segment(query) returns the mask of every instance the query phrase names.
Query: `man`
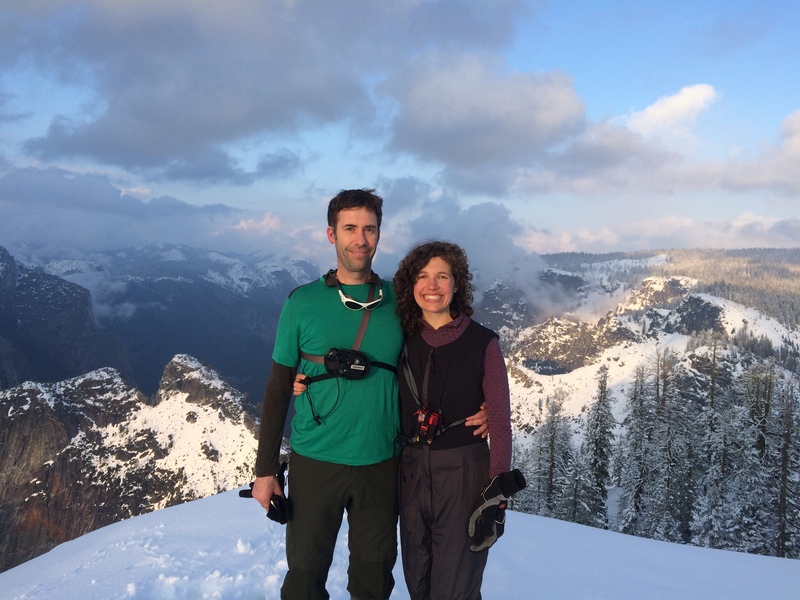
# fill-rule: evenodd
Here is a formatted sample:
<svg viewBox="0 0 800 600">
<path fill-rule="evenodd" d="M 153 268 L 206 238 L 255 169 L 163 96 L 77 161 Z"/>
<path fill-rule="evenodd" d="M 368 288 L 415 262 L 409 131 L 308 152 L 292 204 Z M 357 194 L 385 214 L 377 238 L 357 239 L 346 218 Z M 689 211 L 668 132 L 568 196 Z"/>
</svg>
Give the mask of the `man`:
<svg viewBox="0 0 800 600">
<path fill-rule="evenodd" d="M 327 599 L 326 582 L 344 510 L 348 514 L 350 560 L 348 589 L 353 598 L 388 599 L 394 584 L 392 570 L 396 560 L 397 477 L 396 440 L 399 433 L 399 407 L 396 375 L 391 370 L 373 367 L 362 380 L 335 378 L 313 382 L 305 395 L 296 402 L 296 415 L 292 421 L 292 447 L 289 492 L 292 515 L 287 526 L 287 573 L 280 596 L 285 600 Z M 371 360 L 396 368 L 402 345 L 402 332 L 395 311 L 394 293 L 390 282 L 381 280 L 370 269 L 380 236 L 383 200 L 371 190 L 343 190 L 329 202 L 327 237 L 336 250 L 337 271 L 293 291 L 282 309 L 273 356 L 274 365 L 265 391 L 253 496 L 268 510 L 272 495 L 283 496 L 277 477 L 280 445 L 297 367 L 310 378 L 326 373 L 324 366 L 313 360 L 334 348 L 353 349 L 367 307 L 370 313 L 359 349 Z"/>
<path fill-rule="evenodd" d="M 397 558 L 397 445 L 400 423 L 396 368 L 404 337 L 395 310 L 395 297 L 391 282 L 381 280 L 371 269 L 380 236 L 383 200 L 371 189 L 343 190 L 329 202 L 327 237 L 336 250 L 337 268 L 316 281 L 293 290 L 283 307 L 276 337 L 272 368 L 263 402 L 253 497 L 268 511 L 273 495 L 284 496 L 278 478 L 280 444 L 297 371 L 313 379 L 306 392 L 298 398 L 292 423 L 289 492 L 291 515 L 287 527 L 286 553 L 289 568 L 281 590 L 282 600 L 324 600 L 329 598 L 325 585 L 344 511 L 348 516 L 350 556 L 348 590 L 354 599 L 387 599 L 395 585 L 392 570 Z M 314 379 L 327 373 L 321 359 L 331 348 L 348 349 L 357 347 L 372 363 L 367 376 L 353 380 L 339 377 Z M 469 419 L 468 425 L 479 425 L 475 435 L 486 434 L 486 414 L 483 410 Z"/>
</svg>

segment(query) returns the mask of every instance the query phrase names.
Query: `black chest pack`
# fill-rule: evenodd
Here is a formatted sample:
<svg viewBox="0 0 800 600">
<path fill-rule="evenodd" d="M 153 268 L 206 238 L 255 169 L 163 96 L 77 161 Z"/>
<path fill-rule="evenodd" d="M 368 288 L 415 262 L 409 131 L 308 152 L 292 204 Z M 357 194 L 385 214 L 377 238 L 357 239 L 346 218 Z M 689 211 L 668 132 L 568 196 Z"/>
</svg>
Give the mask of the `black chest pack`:
<svg viewBox="0 0 800 600">
<path fill-rule="evenodd" d="M 357 380 L 366 377 L 369 373 L 372 367 L 384 369 L 396 374 L 396 368 L 390 364 L 377 361 L 370 361 L 366 354 L 356 349 L 331 348 L 324 356 L 311 355 L 301 351 L 301 356 L 308 361 L 323 365 L 326 373 L 311 377 L 307 376 L 303 382 L 306 386 L 319 381 L 335 378 L 341 378 L 349 380 Z"/>
<path fill-rule="evenodd" d="M 364 377 L 369 373 L 371 364 L 368 357 L 364 353 L 354 349 L 342 349 L 332 348 L 323 356 L 323 363 L 328 375 L 351 380 L 356 380 Z"/>
</svg>

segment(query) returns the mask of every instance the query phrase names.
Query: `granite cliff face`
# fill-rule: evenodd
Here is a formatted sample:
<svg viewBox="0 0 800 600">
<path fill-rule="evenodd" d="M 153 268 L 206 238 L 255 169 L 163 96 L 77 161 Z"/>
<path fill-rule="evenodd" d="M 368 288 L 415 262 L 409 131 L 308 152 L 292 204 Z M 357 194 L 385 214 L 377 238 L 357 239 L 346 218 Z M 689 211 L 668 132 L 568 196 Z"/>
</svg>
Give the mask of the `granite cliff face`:
<svg viewBox="0 0 800 600">
<path fill-rule="evenodd" d="M 256 448 L 255 424 L 242 408 L 243 395 L 221 380 L 215 372 L 190 356 L 178 355 L 166 367 L 154 402 L 125 382 L 118 371 L 106 367 L 75 378 L 52 384 L 25 383 L 0 393 L 0 568 L 5 570 L 49 550 L 57 544 L 122 519 L 236 487 L 251 480 Z"/>
</svg>

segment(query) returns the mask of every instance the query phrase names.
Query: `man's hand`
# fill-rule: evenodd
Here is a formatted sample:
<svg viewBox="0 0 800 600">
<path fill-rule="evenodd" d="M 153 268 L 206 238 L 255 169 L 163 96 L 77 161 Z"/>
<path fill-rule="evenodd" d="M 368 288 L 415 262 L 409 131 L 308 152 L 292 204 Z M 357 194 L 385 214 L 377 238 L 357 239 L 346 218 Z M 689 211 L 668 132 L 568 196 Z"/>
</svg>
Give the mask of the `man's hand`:
<svg viewBox="0 0 800 600">
<path fill-rule="evenodd" d="M 278 481 L 278 476 L 271 476 L 257 477 L 252 488 L 252 495 L 265 510 L 269 511 L 270 507 L 270 501 L 273 495 L 284 496 L 283 490 Z"/>
<path fill-rule="evenodd" d="M 468 417 L 465 423 L 466 426 L 472 426 L 476 427 L 473 433 L 474 437 L 479 435 L 485 439 L 488 435 L 488 415 L 485 402 L 480 405 L 480 410 L 472 416 Z"/>
</svg>

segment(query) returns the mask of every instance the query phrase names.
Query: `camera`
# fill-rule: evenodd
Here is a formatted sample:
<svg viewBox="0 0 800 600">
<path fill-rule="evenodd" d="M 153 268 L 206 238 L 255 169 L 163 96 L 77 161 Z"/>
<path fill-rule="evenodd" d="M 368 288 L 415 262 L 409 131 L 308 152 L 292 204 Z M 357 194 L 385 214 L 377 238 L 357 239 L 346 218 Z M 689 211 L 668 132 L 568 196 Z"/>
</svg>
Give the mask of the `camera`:
<svg viewBox="0 0 800 600">
<path fill-rule="evenodd" d="M 432 444 L 436 437 L 439 429 L 440 413 L 434 412 L 421 405 L 414 414 L 416 422 L 415 429 L 416 429 L 414 438 L 418 441 L 422 441 L 428 444 Z"/>
</svg>

